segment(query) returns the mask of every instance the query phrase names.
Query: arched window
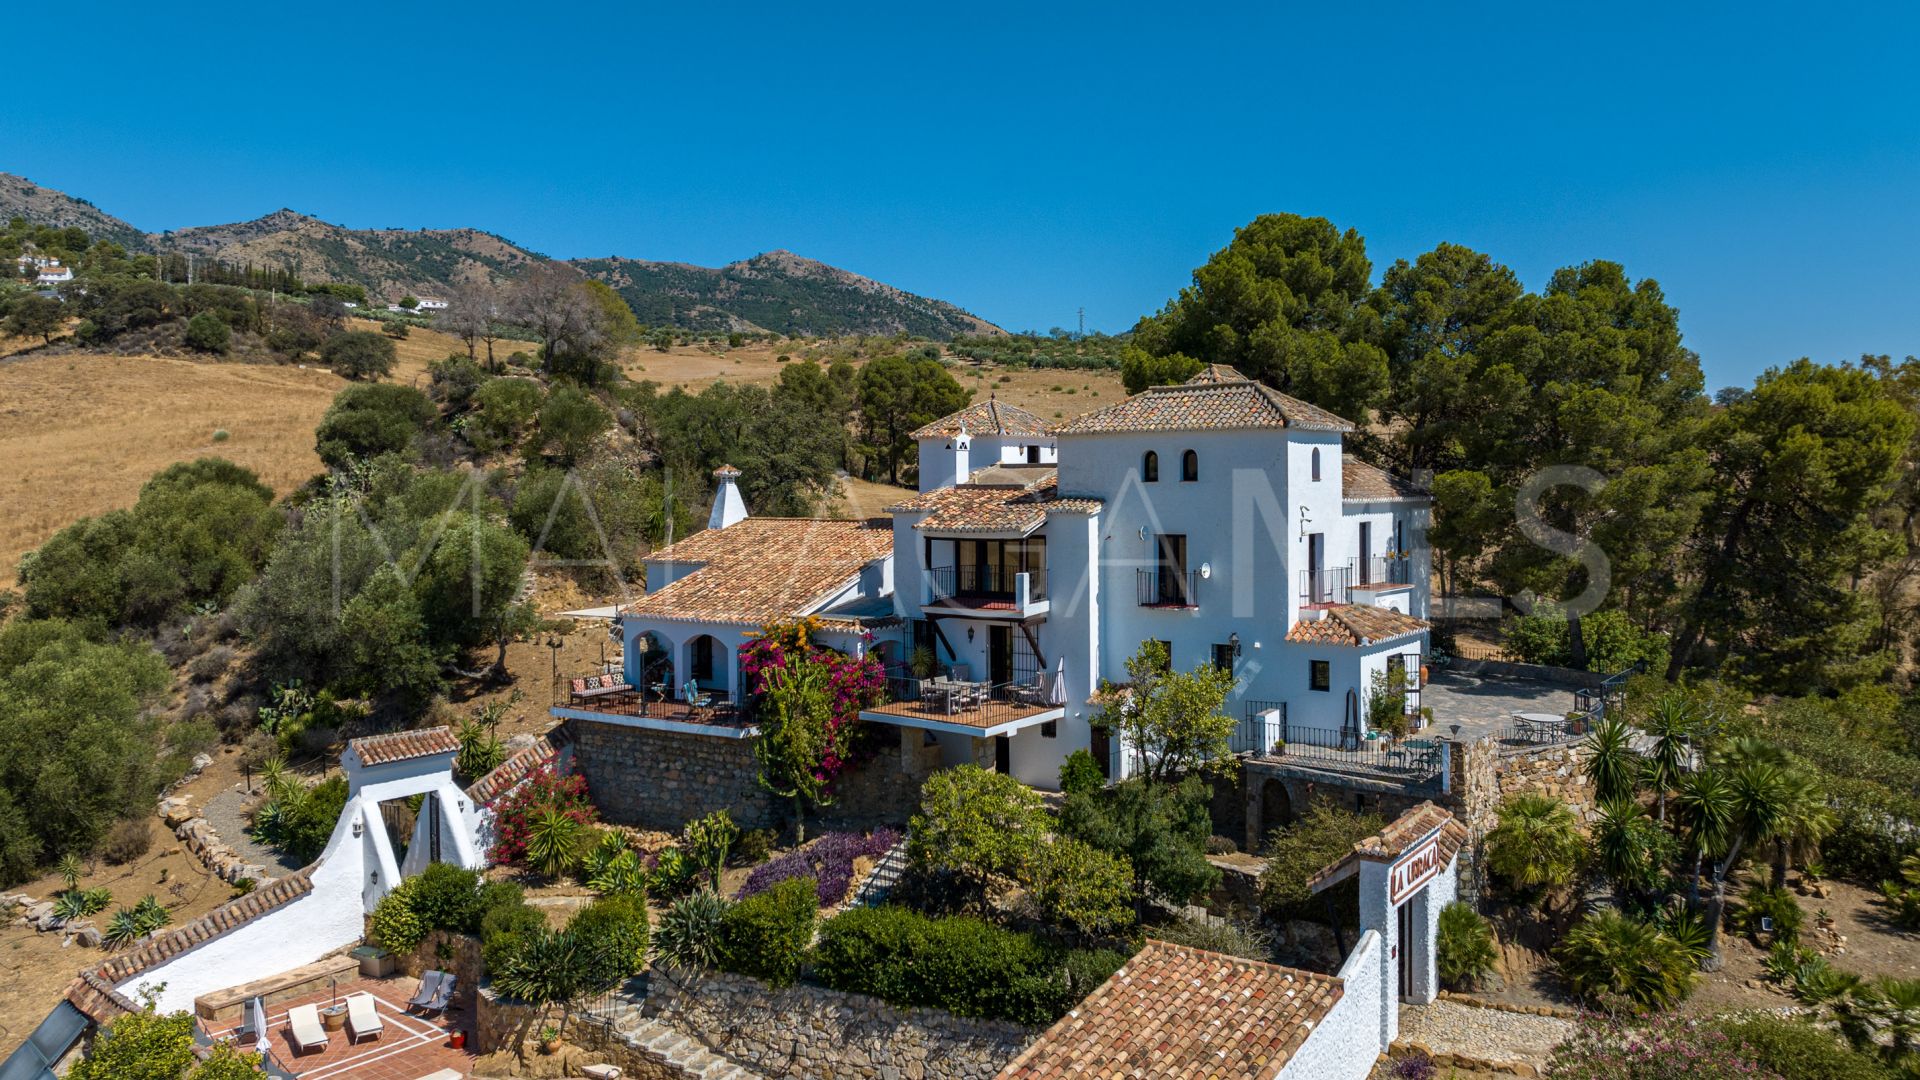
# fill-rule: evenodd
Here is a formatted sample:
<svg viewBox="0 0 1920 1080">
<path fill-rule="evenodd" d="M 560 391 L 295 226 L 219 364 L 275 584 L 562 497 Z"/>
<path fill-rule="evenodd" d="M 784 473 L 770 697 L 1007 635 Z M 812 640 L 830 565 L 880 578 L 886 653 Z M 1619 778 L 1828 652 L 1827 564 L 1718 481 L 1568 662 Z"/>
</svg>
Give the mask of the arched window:
<svg viewBox="0 0 1920 1080">
<path fill-rule="evenodd" d="M 1183 452 L 1182 461 L 1182 481 L 1187 482 L 1197 481 L 1198 475 L 1197 453 L 1192 448 Z"/>
<path fill-rule="evenodd" d="M 1153 451 L 1147 451 L 1143 458 L 1142 467 L 1143 481 L 1151 483 L 1158 481 L 1158 460 L 1157 453 Z"/>
<path fill-rule="evenodd" d="M 1321 465 L 1321 452 L 1319 448 L 1314 448 L 1311 452 L 1311 480 L 1318 481 L 1322 479 Z"/>
</svg>

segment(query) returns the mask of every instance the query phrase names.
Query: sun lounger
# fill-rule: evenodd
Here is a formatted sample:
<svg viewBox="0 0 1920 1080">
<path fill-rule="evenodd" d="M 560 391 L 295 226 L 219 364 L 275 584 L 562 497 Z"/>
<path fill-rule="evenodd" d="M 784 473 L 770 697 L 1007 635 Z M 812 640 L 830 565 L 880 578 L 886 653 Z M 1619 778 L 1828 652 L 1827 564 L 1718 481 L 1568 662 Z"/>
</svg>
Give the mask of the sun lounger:
<svg viewBox="0 0 1920 1080">
<path fill-rule="evenodd" d="M 452 973 L 445 973 L 437 989 L 433 998 L 421 1007 L 422 1011 L 428 1013 L 441 1012 L 445 1010 L 455 989 L 456 979 Z"/>
<path fill-rule="evenodd" d="M 294 1007 L 289 1014 L 289 1034 L 297 1054 L 314 1049 L 324 1049 L 328 1043 L 328 1037 L 321 1022 L 317 1006 L 312 1004 Z"/>
<path fill-rule="evenodd" d="M 368 993 L 355 993 L 345 998 L 348 1009 L 347 1024 L 350 1043 L 356 1043 L 367 1037 L 378 1038 L 384 1027 L 384 1022 L 378 1013 L 375 999 Z"/>
<path fill-rule="evenodd" d="M 423 973 L 419 988 L 407 1004 L 407 1009 L 424 1008 L 437 995 L 442 980 L 450 980 L 452 976 L 437 970 L 429 969 Z"/>
</svg>

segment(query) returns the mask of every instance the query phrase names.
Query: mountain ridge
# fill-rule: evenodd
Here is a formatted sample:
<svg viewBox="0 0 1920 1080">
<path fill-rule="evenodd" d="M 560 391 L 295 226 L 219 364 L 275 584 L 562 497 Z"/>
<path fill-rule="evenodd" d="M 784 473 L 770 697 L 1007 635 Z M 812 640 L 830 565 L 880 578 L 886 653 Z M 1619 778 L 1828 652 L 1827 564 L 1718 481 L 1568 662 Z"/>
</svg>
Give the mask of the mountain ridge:
<svg viewBox="0 0 1920 1080">
<path fill-rule="evenodd" d="M 131 251 L 186 254 L 228 262 L 287 269 L 306 282 L 353 282 L 386 299 L 442 293 L 475 280 L 506 281 L 539 262 L 559 261 L 615 288 L 645 324 L 711 331 L 762 331 L 813 336 L 904 333 L 933 338 L 1002 333 L 1001 328 L 950 303 L 919 295 L 780 248 L 719 266 L 613 257 L 556 260 L 483 229 L 351 229 L 287 207 L 244 221 L 147 233 L 77 197 L 0 171 L 0 219 L 21 216 L 36 224 L 83 228 L 96 239 L 110 239 Z"/>
</svg>

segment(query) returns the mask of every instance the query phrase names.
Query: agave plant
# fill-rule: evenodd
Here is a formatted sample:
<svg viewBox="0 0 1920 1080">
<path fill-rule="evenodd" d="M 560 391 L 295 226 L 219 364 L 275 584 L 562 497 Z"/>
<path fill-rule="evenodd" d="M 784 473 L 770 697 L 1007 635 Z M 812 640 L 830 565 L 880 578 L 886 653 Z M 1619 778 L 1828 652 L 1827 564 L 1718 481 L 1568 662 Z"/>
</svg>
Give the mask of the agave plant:
<svg viewBox="0 0 1920 1080">
<path fill-rule="evenodd" d="M 102 933 L 102 942 L 110 948 L 126 947 L 144 936 L 138 921 L 130 909 L 123 908 L 110 918 Z"/>
<path fill-rule="evenodd" d="M 550 878 L 558 878 L 579 866 L 581 848 L 587 827 L 576 817 L 559 807 L 548 807 L 538 811 L 532 821 L 526 845 L 527 860 L 536 870 Z"/>
<path fill-rule="evenodd" d="M 1712 935 L 1701 913 L 1697 910 L 1682 903 L 1677 903 L 1670 907 L 1658 910 L 1655 915 L 1655 922 L 1666 935 L 1671 938 L 1684 949 L 1691 960 L 1696 964 L 1710 953 Z"/>
<path fill-rule="evenodd" d="M 65 892 L 72 893 L 77 890 L 79 880 L 84 871 L 83 864 L 77 854 L 70 852 L 61 856 L 56 866 L 56 871 L 63 880 L 65 887 Z"/>
<path fill-rule="evenodd" d="M 702 971 L 712 967 L 718 960 L 720 926 L 730 903 L 712 890 L 700 889 L 673 902 L 661 916 L 653 932 L 652 941 L 656 961 L 666 967 L 683 970 Z"/>
<path fill-rule="evenodd" d="M 623 849 L 617 854 L 601 863 L 597 869 L 587 867 L 588 887 L 604 895 L 644 895 L 647 885 L 648 873 L 638 853 L 631 849 Z"/>
<path fill-rule="evenodd" d="M 171 920 L 170 912 L 151 893 L 141 899 L 130 911 L 142 935 L 150 934 L 170 924 Z"/>
</svg>

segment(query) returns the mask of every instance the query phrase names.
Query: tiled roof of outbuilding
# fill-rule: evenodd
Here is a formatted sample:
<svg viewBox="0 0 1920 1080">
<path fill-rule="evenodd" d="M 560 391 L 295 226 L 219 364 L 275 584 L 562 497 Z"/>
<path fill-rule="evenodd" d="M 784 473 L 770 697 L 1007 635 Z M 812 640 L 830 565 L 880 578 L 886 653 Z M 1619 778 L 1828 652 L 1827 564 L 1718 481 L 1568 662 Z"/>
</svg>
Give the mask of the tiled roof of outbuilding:
<svg viewBox="0 0 1920 1080">
<path fill-rule="evenodd" d="M 1463 847 L 1468 837 L 1467 829 L 1449 812 L 1429 800 L 1409 809 L 1376 834 L 1356 842 L 1350 851 L 1309 878 L 1308 885 L 1317 892 L 1325 884 L 1345 877 L 1348 869 L 1361 860 L 1393 862 L 1416 844 L 1439 830 L 1437 841 L 1443 862 L 1450 862 Z"/>
<path fill-rule="evenodd" d="M 1152 387 L 1111 406 L 1074 418 L 1055 430 L 1058 435 L 1123 432 L 1284 428 L 1343 432 L 1353 430 L 1352 423 L 1330 412 L 1242 376 L 1230 368 L 1214 364 L 1184 384 Z"/>
<path fill-rule="evenodd" d="M 1288 642 L 1350 646 L 1364 646 L 1431 629 L 1428 622 L 1413 616 L 1373 605 L 1347 604 L 1327 609 L 1319 619 L 1304 618 L 1299 620 L 1285 637 Z"/>
<path fill-rule="evenodd" d="M 460 747 L 459 741 L 450 728 L 442 726 L 434 728 L 395 732 L 353 739 L 349 743 L 349 748 L 363 765 L 378 765 L 440 754 L 457 752 Z"/>
<path fill-rule="evenodd" d="M 1345 456 L 1342 461 L 1343 500 L 1357 502 L 1373 502 L 1407 500 L 1427 500 L 1431 496 L 1407 479 L 1349 456 Z"/>
<path fill-rule="evenodd" d="M 1101 509 L 1102 500 L 1091 498 L 1061 498 L 1057 492 L 1057 474 L 1050 469 L 1033 475 L 1028 483 L 1019 483 L 1016 470 L 1001 468 L 978 470 L 967 484 L 930 490 L 887 508 L 891 512 L 928 514 L 914 526 L 924 531 L 957 532 L 1026 533 L 1041 526 L 1049 513 L 1089 513 Z M 977 482 L 983 480 L 998 481 L 1014 475 L 1016 483 Z"/>
<path fill-rule="evenodd" d="M 990 397 L 987 401 L 975 403 L 957 412 L 936 420 L 914 431 L 911 437 L 916 440 L 947 437 L 957 434 L 963 424 L 971 435 L 1047 436 L 1051 433 L 1050 425 L 1033 413 Z"/>
<path fill-rule="evenodd" d="M 867 521 L 750 517 L 722 529 L 708 529 L 646 557 L 650 561 L 697 562 L 704 566 L 657 591 L 645 595 L 622 609 L 622 614 L 707 622 L 760 624 L 803 614 L 844 586 L 868 563 L 886 556 L 892 548 L 892 523 L 884 518 Z"/>
<path fill-rule="evenodd" d="M 1268 1080 L 1277 1076 L 1317 1025 L 1344 995 L 1344 983 L 1339 978 L 1151 940 L 1138 954 L 1003 1069 L 999 1080 L 1046 1080 L 1069 1077 L 1211 1077 Z"/>
</svg>

